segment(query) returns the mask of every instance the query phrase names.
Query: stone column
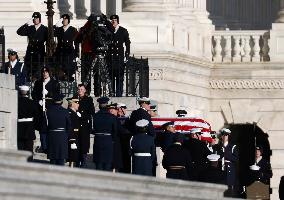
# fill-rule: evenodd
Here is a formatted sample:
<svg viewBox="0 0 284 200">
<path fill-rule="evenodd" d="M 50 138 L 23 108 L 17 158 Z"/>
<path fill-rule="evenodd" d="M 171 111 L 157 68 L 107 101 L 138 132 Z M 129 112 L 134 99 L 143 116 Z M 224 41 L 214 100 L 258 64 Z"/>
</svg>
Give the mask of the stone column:
<svg viewBox="0 0 284 200">
<path fill-rule="evenodd" d="M 278 23 L 284 23 L 284 0 L 280 0 L 280 9 L 278 13 L 278 17 L 276 21 Z"/>
<path fill-rule="evenodd" d="M 85 0 L 74 0 L 75 2 L 75 8 L 77 19 L 85 19 L 86 17 L 86 11 L 87 11 L 85 7 Z"/>
<path fill-rule="evenodd" d="M 125 6 L 123 10 L 123 11 L 132 12 L 140 12 L 151 11 L 153 12 L 158 11 L 162 11 L 163 9 L 163 7 L 161 5 L 163 4 L 164 0 L 126 0 L 125 2 Z"/>
<path fill-rule="evenodd" d="M 57 2 L 60 15 L 60 16 L 64 14 L 68 14 L 72 17 L 70 18 L 73 18 L 73 14 L 72 11 L 71 13 L 69 9 L 71 8 L 70 3 L 69 5 L 68 0 L 58 0 Z M 56 23 L 56 20 L 55 21 Z"/>
</svg>

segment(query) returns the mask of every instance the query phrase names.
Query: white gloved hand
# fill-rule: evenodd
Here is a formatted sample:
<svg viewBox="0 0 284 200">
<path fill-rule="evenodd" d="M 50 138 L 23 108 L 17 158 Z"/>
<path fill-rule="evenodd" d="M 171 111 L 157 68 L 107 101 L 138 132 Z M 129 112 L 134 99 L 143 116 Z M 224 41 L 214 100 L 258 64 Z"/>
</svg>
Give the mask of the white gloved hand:
<svg viewBox="0 0 284 200">
<path fill-rule="evenodd" d="M 45 88 L 42 93 L 42 94 L 47 95 L 48 93 L 48 92 Z"/>
<path fill-rule="evenodd" d="M 79 112 L 77 112 L 77 116 L 80 117 L 81 117 L 81 113 Z"/>
<path fill-rule="evenodd" d="M 28 25 L 34 25 L 33 20 L 33 18 L 29 19 L 26 23 Z"/>
<path fill-rule="evenodd" d="M 54 25 L 57 27 L 61 27 L 62 25 L 62 19 L 61 19 Z"/>
<path fill-rule="evenodd" d="M 71 149 L 77 149 L 77 147 L 76 143 L 72 143 L 71 145 Z"/>
<path fill-rule="evenodd" d="M 77 62 L 80 60 L 79 57 L 76 57 L 75 60 Z"/>
<path fill-rule="evenodd" d="M 39 102 L 40 107 L 41 106 L 43 105 L 43 101 L 41 99 Z"/>
</svg>

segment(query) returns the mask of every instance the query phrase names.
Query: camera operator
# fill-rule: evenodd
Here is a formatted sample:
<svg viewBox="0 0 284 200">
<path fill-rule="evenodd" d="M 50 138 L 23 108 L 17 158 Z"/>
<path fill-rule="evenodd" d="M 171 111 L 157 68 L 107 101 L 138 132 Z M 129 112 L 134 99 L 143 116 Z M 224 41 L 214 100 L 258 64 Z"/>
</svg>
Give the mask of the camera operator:
<svg viewBox="0 0 284 200">
<path fill-rule="evenodd" d="M 112 15 L 110 16 L 111 22 L 112 24 L 115 30 L 114 29 L 113 40 L 111 46 L 109 59 L 108 60 L 110 63 L 111 70 L 110 71 L 110 75 L 112 82 L 113 95 L 114 93 L 116 97 L 121 97 L 123 92 L 123 87 L 124 75 L 125 65 L 129 58 L 130 52 L 130 41 L 128 31 L 124 27 L 120 26 L 119 25 L 119 16 L 117 15 Z M 123 44 L 124 44 L 126 48 L 124 53 L 124 48 Z"/>
<path fill-rule="evenodd" d="M 83 83 L 88 82 L 88 89 L 90 89 L 90 82 L 91 78 L 90 76 L 93 63 L 94 59 L 98 58 L 98 55 L 105 57 L 108 49 L 108 45 L 112 42 L 112 34 L 114 30 L 111 23 L 109 22 L 104 14 L 97 15 L 91 14 L 88 18 L 88 20 L 84 26 L 80 30 L 78 35 L 76 39 L 77 42 L 82 43 L 82 59 L 81 78 Z M 95 96 L 100 96 L 101 90 L 99 79 L 99 74 L 95 73 L 97 69 L 93 69 L 94 71 L 94 81 L 95 79 L 94 88 L 94 92 Z"/>
</svg>

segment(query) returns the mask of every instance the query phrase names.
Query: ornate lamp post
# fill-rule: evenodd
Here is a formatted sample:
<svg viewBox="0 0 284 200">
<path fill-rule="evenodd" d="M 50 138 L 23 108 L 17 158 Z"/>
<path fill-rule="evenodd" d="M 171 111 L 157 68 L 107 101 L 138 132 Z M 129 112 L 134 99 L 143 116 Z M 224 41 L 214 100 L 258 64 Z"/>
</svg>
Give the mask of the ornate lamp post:
<svg viewBox="0 0 284 200">
<path fill-rule="evenodd" d="M 46 13 L 48 17 L 48 33 L 47 48 L 47 53 L 48 57 L 51 57 L 53 54 L 55 50 L 54 32 L 53 25 L 53 17 L 54 13 L 53 8 L 53 4 L 57 2 L 52 0 L 48 0 L 43 2 L 47 4 L 47 11 Z"/>
</svg>

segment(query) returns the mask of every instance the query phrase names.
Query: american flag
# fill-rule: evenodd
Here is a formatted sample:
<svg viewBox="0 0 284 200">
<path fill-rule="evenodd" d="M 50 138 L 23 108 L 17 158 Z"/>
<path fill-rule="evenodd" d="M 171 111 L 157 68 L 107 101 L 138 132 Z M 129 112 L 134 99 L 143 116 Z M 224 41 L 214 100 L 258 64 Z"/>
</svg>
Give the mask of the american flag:
<svg viewBox="0 0 284 200">
<path fill-rule="evenodd" d="M 176 131 L 182 133 L 187 133 L 191 130 L 195 128 L 202 128 L 202 135 L 204 135 L 203 139 L 207 141 L 207 137 L 205 137 L 206 134 L 207 136 L 209 132 L 209 135 L 211 131 L 211 127 L 209 123 L 202 119 L 196 118 L 186 118 L 183 117 L 179 118 L 152 118 L 152 122 L 155 129 L 159 130 L 163 124 L 174 121 L 175 129 Z"/>
</svg>

